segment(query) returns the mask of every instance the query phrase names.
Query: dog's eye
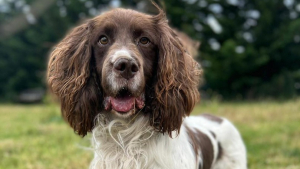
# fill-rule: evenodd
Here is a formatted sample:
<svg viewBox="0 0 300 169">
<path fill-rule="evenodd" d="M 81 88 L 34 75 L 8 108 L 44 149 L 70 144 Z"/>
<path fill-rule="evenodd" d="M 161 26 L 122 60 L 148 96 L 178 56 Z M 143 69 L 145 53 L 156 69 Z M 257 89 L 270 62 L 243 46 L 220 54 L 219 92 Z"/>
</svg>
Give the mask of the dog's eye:
<svg viewBox="0 0 300 169">
<path fill-rule="evenodd" d="M 108 44 L 108 38 L 107 37 L 103 35 L 103 36 L 100 37 L 99 42 L 100 44 L 104 45 Z"/>
<path fill-rule="evenodd" d="M 148 38 L 144 37 L 143 37 L 138 41 L 142 44 L 145 45 L 149 43 L 150 41 Z"/>
</svg>

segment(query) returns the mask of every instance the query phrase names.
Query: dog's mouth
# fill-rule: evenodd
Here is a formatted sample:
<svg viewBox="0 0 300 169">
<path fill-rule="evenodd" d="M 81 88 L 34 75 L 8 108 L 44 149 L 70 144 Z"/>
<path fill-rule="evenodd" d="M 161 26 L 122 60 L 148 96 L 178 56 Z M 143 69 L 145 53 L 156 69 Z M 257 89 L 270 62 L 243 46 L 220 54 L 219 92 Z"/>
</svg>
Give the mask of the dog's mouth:
<svg viewBox="0 0 300 169">
<path fill-rule="evenodd" d="M 119 113 L 124 114 L 131 111 L 132 110 L 138 109 L 142 109 L 144 106 L 145 102 L 144 95 L 138 96 L 140 97 L 135 97 L 130 91 L 126 89 L 121 89 L 115 97 L 110 96 L 106 97 L 105 102 L 105 110 L 109 111 L 112 110 L 113 110 Z"/>
</svg>

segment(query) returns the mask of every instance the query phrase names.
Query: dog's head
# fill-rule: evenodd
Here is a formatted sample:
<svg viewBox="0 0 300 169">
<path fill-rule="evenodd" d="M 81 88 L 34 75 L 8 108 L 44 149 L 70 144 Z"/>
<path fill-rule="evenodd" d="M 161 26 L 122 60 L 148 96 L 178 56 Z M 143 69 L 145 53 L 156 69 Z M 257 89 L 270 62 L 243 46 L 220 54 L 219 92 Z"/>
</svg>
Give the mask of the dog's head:
<svg viewBox="0 0 300 169">
<path fill-rule="evenodd" d="M 93 128 L 96 115 L 100 113 L 118 118 L 129 118 L 140 111 L 146 116 L 149 116 L 149 125 L 151 125 L 160 132 L 171 134 L 172 131 L 179 130 L 184 116 L 189 114 L 199 98 L 199 94 L 197 89 L 200 75 L 199 66 L 188 53 L 184 50 L 183 46 L 175 33 L 168 25 L 165 14 L 161 9 L 158 15 L 153 16 L 126 9 L 114 9 L 90 20 L 74 29 L 56 46 L 49 59 L 48 72 L 48 82 L 50 89 L 60 98 L 63 117 L 67 120 L 77 133 L 83 136 Z"/>
</svg>

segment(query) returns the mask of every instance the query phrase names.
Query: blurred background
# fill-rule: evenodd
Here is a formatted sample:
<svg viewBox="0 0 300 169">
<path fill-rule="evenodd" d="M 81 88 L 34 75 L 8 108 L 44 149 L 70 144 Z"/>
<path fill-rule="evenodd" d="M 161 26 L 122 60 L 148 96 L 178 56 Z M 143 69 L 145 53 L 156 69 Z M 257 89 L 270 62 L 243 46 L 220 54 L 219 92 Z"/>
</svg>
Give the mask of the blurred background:
<svg viewBox="0 0 300 169">
<path fill-rule="evenodd" d="M 206 97 L 216 95 L 221 98 L 230 99 L 284 98 L 291 98 L 300 94 L 300 36 L 300 2 L 293 0 L 174 0 L 163 2 L 171 25 L 179 30 L 183 31 L 193 39 L 201 42 L 201 44 L 197 58 L 201 63 L 205 71 L 205 81 L 202 87 Z M 140 1 L 134 0 L 23 0 L 0 0 L 0 102 L 20 101 L 24 102 L 28 101 L 36 99 L 31 93 L 41 96 L 45 93 L 45 74 L 47 57 L 51 49 L 58 41 L 62 39 L 68 30 L 87 18 L 89 18 L 115 7 L 128 7 L 149 13 L 156 13 L 155 9 L 148 0 Z"/>
<path fill-rule="evenodd" d="M 201 64 L 204 70 L 204 77 L 203 84 L 200 88 L 204 102 L 195 108 L 195 113 L 206 111 L 230 118 L 239 127 L 248 148 L 249 168 L 258 169 L 265 168 L 300 169 L 300 142 L 300 124 L 300 28 L 300 0 L 166 0 L 158 4 L 163 4 L 171 26 L 185 33 L 195 41 L 201 42 L 196 58 Z M 152 14 L 157 12 L 149 0 L 0 0 L 0 130 L 0 168 L 87 168 L 91 157 L 89 153 L 83 152 L 82 145 L 90 145 L 88 140 L 78 138 L 61 118 L 59 114 L 59 107 L 48 100 L 45 76 L 48 56 L 53 46 L 62 39 L 69 29 L 90 18 L 110 9 L 118 7 L 125 7 Z M 44 103 L 26 105 L 19 103 Z"/>
</svg>

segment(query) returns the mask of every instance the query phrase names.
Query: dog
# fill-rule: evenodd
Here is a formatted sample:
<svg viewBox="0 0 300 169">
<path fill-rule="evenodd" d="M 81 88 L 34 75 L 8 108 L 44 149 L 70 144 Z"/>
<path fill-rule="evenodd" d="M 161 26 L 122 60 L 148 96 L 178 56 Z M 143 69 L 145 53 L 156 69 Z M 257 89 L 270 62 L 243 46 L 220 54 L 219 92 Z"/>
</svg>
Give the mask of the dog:
<svg viewBox="0 0 300 169">
<path fill-rule="evenodd" d="M 78 135 L 85 136 L 88 132 L 92 132 L 92 142 L 94 153 L 94 158 L 90 165 L 90 169 L 136 169 L 243 169 L 247 169 L 246 150 L 242 139 L 236 128 L 226 119 L 207 114 L 196 116 L 189 116 L 195 105 L 199 100 L 198 86 L 201 73 L 200 65 L 194 59 L 176 33 L 169 25 L 164 11 L 158 7 L 158 15 L 149 15 L 132 10 L 119 8 L 107 12 L 87 21 L 74 29 L 55 47 L 50 56 L 47 76 L 49 88 L 60 99 L 62 115 Z"/>
</svg>

